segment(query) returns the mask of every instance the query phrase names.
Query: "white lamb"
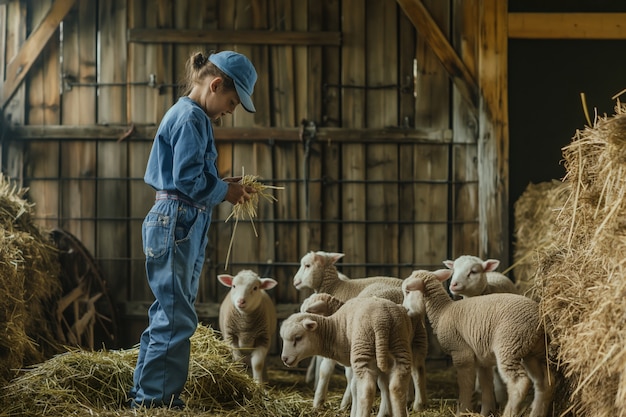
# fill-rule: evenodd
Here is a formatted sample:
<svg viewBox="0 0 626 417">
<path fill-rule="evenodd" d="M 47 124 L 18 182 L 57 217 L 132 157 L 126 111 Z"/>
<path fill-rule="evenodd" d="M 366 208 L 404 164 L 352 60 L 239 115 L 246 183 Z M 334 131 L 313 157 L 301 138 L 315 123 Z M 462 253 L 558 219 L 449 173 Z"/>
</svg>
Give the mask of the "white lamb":
<svg viewBox="0 0 626 417">
<path fill-rule="evenodd" d="M 499 266 L 500 261 L 495 259 L 488 259 L 485 261 L 478 257 L 469 255 L 463 255 L 453 261 L 449 260 L 443 261 L 444 265 L 453 271 L 449 287 L 451 293 L 457 297 L 465 298 L 494 293 L 519 293 L 518 289 L 512 281 L 505 275 L 494 270 Z M 494 368 L 494 380 L 495 394 L 497 402 L 502 404 L 506 402 L 506 388 L 503 382 Z M 480 384 L 477 379 L 476 386 L 476 391 L 481 392 Z"/>
<path fill-rule="evenodd" d="M 413 336 L 411 345 L 412 353 L 411 373 L 413 385 L 407 393 L 411 399 L 413 411 L 420 411 L 424 409 L 426 402 L 426 387 L 425 364 L 428 346 L 427 332 L 425 326 L 425 308 L 422 298 L 421 302 L 422 307 L 421 312 L 412 316 Z M 344 303 L 328 293 L 314 293 L 302 302 L 300 311 L 328 316 L 335 313 Z M 318 407 L 324 403 L 327 392 L 328 384 L 333 373 L 336 361 L 328 358 L 322 358 L 319 379 L 314 398 L 314 406 Z M 403 300 L 402 288 L 390 287 L 386 284 L 376 283 L 369 286 L 360 293 L 357 298 L 370 297 L 377 297 L 387 299 L 398 304 L 402 304 Z M 349 385 L 351 378 L 351 368 L 346 366 L 346 377 L 348 385 L 341 402 L 341 409 L 347 408 L 351 400 Z M 416 305 L 421 301 L 416 300 Z"/>
<path fill-rule="evenodd" d="M 529 298 L 516 294 L 491 294 L 454 301 L 450 297 L 441 283 L 450 277 L 451 270 L 444 269 L 433 272 L 420 270 L 414 271 L 403 283 L 405 298 L 404 306 L 412 313 L 411 292 L 420 291 L 424 297 L 427 315 L 442 349 L 451 355 L 456 370 L 459 390 L 459 400 L 457 414 L 473 411 L 472 396 L 477 368 L 482 389 L 481 416 L 496 412 L 493 392 L 492 366 L 496 366 L 507 387 L 508 399 L 502 417 L 518 417 L 522 410 L 522 403 L 532 383 L 534 387 L 534 397 L 531 407 L 530 417 L 545 417 L 548 413 L 554 390 L 554 379 L 546 361 L 546 342 L 538 304 Z"/>
<path fill-rule="evenodd" d="M 267 379 L 265 360 L 277 327 L 277 318 L 275 305 L 269 296 L 265 291 L 277 285 L 277 281 L 270 278 L 261 278 L 254 272 L 250 270 L 243 270 L 234 276 L 224 274 L 218 275 L 218 280 L 230 289 L 220 306 L 219 313 L 219 327 L 225 341 L 233 347 L 233 360 L 243 360 L 252 370 L 253 379 L 263 384 Z"/>
<path fill-rule="evenodd" d="M 500 260 L 490 259 L 484 261 L 479 257 L 468 255 L 462 255 L 453 261 L 449 260 L 443 261 L 444 265 L 453 271 L 449 287 L 451 293 L 456 296 L 460 296 L 464 298 L 494 293 L 511 293 L 518 294 L 519 292 L 513 281 L 503 274 L 494 270 L 500 265 Z"/>
<path fill-rule="evenodd" d="M 327 357 L 352 368 L 351 392 L 354 399 L 351 409 L 351 417 L 369 417 L 376 392 L 377 379 L 383 399 L 388 394 L 388 400 L 382 400 L 378 416 L 407 416 L 406 400 L 408 383 L 411 376 L 411 353 L 412 323 L 405 309 L 396 303 L 380 298 L 369 297 L 349 300 L 336 312 L 329 317 L 308 313 L 294 313 L 281 324 L 280 335 L 283 341 L 282 360 L 286 366 L 293 367 L 303 359 L 316 355 Z M 385 409 L 387 403 L 390 409 Z"/>
</svg>

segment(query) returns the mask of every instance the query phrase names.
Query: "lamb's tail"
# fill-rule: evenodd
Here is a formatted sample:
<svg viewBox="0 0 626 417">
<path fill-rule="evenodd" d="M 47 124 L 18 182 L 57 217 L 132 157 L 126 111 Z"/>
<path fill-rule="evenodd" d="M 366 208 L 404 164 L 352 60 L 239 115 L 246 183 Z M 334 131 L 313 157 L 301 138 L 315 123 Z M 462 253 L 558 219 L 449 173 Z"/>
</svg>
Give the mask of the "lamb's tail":
<svg viewBox="0 0 626 417">
<path fill-rule="evenodd" d="M 375 334 L 375 345 L 376 349 L 375 351 L 377 367 L 384 373 L 388 373 L 390 369 L 389 364 L 389 335 L 387 332 L 383 332 L 377 331 Z"/>
</svg>

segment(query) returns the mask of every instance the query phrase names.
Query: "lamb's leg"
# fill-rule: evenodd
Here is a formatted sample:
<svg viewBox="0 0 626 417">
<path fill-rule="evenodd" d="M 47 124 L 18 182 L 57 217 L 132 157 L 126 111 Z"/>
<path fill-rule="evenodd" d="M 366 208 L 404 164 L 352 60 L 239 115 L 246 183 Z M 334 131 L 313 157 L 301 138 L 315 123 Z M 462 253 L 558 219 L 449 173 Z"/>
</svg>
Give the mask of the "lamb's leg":
<svg viewBox="0 0 626 417">
<path fill-rule="evenodd" d="M 412 411 L 422 411 L 426 404 L 427 399 L 426 392 L 425 358 L 418 353 L 413 353 L 411 371 L 411 375 L 413 383 L 413 388 L 412 392 L 413 396 Z M 412 390 L 410 386 L 408 390 Z"/>
<path fill-rule="evenodd" d="M 343 410 L 347 409 L 350 405 L 352 400 L 353 394 L 352 396 L 351 382 L 353 378 L 353 373 L 351 367 L 347 366 L 345 369 L 345 374 L 347 383 L 342 400 L 340 405 L 340 409 Z"/>
<path fill-rule="evenodd" d="M 407 391 L 406 387 L 410 385 L 411 373 L 411 369 L 410 365 L 406 365 L 398 364 L 392 369 L 389 381 L 389 389 L 390 401 L 392 409 L 392 416 L 406 417 L 408 415 L 407 408 Z"/>
<path fill-rule="evenodd" d="M 548 414 L 553 395 L 555 383 L 554 376 L 543 359 L 533 357 L 531 358 L 526 358 L 523 363 L 534 385 L 534 396 L 531 408 L 530 417 L 544 417 Z"/>
<path fill-rule="evenodd" d="M 319 375 L 317 381 L 314 397 L 313 406 L 316 408 L 322 406 L 325 402 L 328 390 L 328 386 L 333 373 L 335 368 L 336 362 L 331 359 L 322 357 L 320 361 L 319 371 Z"/>
<path fill-rule="evenodd" d="M 355 382 L 356 390 L 356 394 L 353 398 L 353 402 L 352 409 L 354 410 L 356 405 L 356 413 L 353 417 L 369 417 L 371 414 L 371 410 L 376 392 L 377 372 L 367 368 L 366 364 L 358 363 L 356 364 L 352 363 L 353 373 L 353 381 Z"/>
<path fill-rule="evenodd" d="M 322 358 L 318 356 L 313 356 L 311 359 L 306 373 L 305 380 L 306 383 L 314 382 L 314 388 L 317 389 L 317 385 L 319 373 L 320 359 Z"/>
<path fill-rule="evenodd" d="M 530 387 L 531 382 L 520 360 L 499 360 L 498 370 L 507 387 L 508 401 L 501 417 L 515 417 L 519 416 L 522 410 L 522 403 Z"/>
<path fill-rule="evenodd" d="M 457 382 L 459 390 L 459 397 L 457 415 L 461 413 L 473 412 L 472 399 L 475 385 L 476 375 L 475 366 L 473 360 L 473 352 L 464 358 L 456 357 L 453 356 L 453 363 L 457 372 Z"/>
<path fill-rule="evenodd" d="M 497 406 L 502 407 L 507 401 L 507 397 L 506 386 L 503 381 L 497 369 L 497 367 L 493 367 L 494 390 L 495 394 L 496 402 Z"/>
<path fill-rule="evenodd" d="M 389 417 L 394 415 L 392 412 L 392 407 L 390 397 L 390 382 L 388 376 L 384 374 L 380 374 L 377 380 L 377 384 L 380 391 L 381 396 L 380 405 L 377 417 Z"/>
<path fill-rule="evenodd" d="M 493 371 L 492 367 L 479 366 L 477 370 L 478 379 L 481 389 L 481 410 L 480 414 L 484 416 L 488 416 L 495 413 L 496 409 L 493 379 Z"/>
<path fill-rule="evenodd" d="M 354 376 L 354 372 L 350 372 L 352 376 L 349 383 L 351 394 L 351 398 L 357 398 L 357 380 Z M 357 404 L 354 400 L 351 405 L 350 416 L 351 417 L 356 417 L 357 415 L 357 408 L 358 408 Z M 350 369 L 352 369 L 351 366 Z"/>
<path fill-rule="evenodd" d="M 264 383 L 265 361 L 266 356 L 268 351 L 268 347 L 260 346 L 252 351 L 250 360 L 252 369 L 253 379 L 260 383 Z"/>
</svg>

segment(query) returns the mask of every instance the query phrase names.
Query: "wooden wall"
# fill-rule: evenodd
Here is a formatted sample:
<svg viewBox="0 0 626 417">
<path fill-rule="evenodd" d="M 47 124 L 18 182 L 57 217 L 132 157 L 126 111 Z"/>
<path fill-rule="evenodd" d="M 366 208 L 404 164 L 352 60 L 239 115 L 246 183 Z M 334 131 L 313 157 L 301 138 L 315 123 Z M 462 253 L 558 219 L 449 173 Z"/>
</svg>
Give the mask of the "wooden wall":
<svg viewBox="0 0 626 417">
<path fill-rule="evenodd" d="M 42 32 L 41 22 L 51 22 L 51 11 L 69 9 L 46 42 L 39 42 L 40 52 L 16 92 L 3 104 L 5 116 L 13 123 L 14 138 L 3 149 L 3 170 L 27 185 L 41 225 L 49 229 L 60 227 L 76 235 L 98 260 L 123 323 L 120 345 L 133 345 L 145 324 L 146 310 L 152 298 L 144 276 L 140 223 L 153 202 L 154 193 L 142 180 L 154 131 L 166 109 L 174 103 L 186 59 L 195 50 L 234 49 L 251 57 L 260 76 L 253 96 L 258 112 L 253 115 L 239 109 L 216 128 L 221 175 L 257 174 L 264 183 L 284 187 L 275 191 L 276 202 L 261 201 L 254 224 L 239 221 L 227 270 L 234 273 L 248 267 L 280 281 L 271 293 L 284 317 L 309 293 L 298 293 L 291 283 L 302 256 L 311 249 L 344 252 L 339 270 L 352 277 L 380 274 L 405 277 L 415 268 L 442 268 L 442 261 L 466 253 L 479 254 L 484 248 L 478 228 L 489 214 L 478 214 L 478 119 L 474 108 L 429 43 L 396 0 L 176 0 L 42 0 L 35 2 L 12 1 L 0 3 L 0 17 L 6 25 L 2 71 L 8 68 L 29 35 Z M 479 5 L 497 1 L 426 0 L 420 3 L 465 63 L 467 74 L 475 78 L 479 59 Z M 215 278 L 223 272 L 234 221 L 224 222 L 233 208 L 226 203 L 216 208 L 198 301 L 198 312 L 203 322 L 216 323 L 217 306 L 227 291 Z"/>
</svg>

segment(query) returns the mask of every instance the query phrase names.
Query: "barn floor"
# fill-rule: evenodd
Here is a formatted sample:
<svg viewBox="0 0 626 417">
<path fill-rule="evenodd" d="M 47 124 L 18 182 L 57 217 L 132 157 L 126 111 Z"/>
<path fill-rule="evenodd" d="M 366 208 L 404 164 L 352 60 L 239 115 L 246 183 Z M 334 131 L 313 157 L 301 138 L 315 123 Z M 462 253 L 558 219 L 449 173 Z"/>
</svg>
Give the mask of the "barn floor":
<svg viewBox="0 0 626 417">
<path fill-rule="evenodd" d="M 409 413 L 411 417 L 449 417 L 454 415 L 456 400 L 456 379 L 454 370 L 446 359 L 435 359 L 427 361 L 427 393 L 429 404 L 427 410 Z M 305 382 L 307 362 L 303 361 L 298 368 L 288 368 L 283 365 L 279 357 L 272 357 L 269 361 L 269 384 L 279 389 L 296 389 L 306 396 L 310 396 L 312 402 L 314 394 L 313 383 Z M 337 367 L 329 386 L 328 398 L 326 407 L 338 410 L 337 414 L 342 415 L 339 408 L 346 384 L 342 367 Z M 349 412 L 345 412 L 345 416 L 349 416 Z"/>
</svg>

